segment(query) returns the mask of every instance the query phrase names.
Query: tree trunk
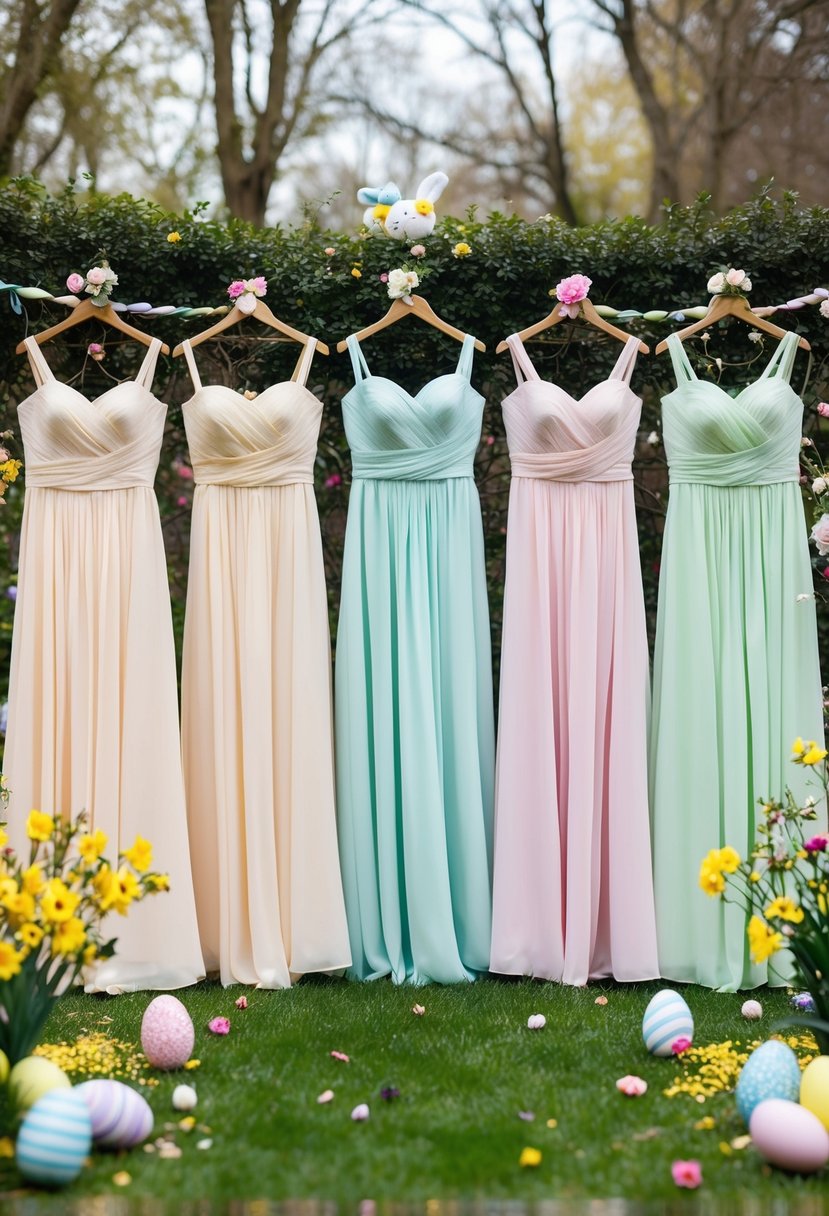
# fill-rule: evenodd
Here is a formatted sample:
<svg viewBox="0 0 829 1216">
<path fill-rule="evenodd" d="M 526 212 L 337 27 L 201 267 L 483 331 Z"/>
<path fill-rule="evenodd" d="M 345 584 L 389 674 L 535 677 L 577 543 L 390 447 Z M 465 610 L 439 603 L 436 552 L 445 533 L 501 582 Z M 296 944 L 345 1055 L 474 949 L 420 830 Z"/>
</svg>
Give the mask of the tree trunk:
<svg viewBox="0 0 829 1216">
<path fill-rule="evenodd" d="M 81 0 L 54 0 L 45 6 L 36 0 L 23 0 L 20 9 L 20 19 L 16 51 L 13 62 L 0 79 L 0 178 L 12 172 L 14 152 L 28 114 L 37 97 L 40 87 L 53 68 L 58 56 L 62 39 Z"/>
</svg>

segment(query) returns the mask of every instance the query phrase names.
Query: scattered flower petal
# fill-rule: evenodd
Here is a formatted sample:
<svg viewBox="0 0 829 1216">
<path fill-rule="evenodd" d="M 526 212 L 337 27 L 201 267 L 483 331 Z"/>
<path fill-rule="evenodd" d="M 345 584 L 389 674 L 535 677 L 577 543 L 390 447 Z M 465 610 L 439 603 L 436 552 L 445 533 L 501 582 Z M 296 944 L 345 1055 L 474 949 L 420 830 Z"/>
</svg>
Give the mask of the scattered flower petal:
<svg viewBox="0 0 829 1216">
<path fill-rule="evenodd" d="M 212 1147 L 213 1142 L 211 1138 L 203 1138 L 196 1142 L 195 1146 L 197 1150 L 203 1151 L 208 1150 Z"/>
<path fill-rule="evenodd" d="M 616 1081 L 616 1088 L 627 1097 L 636 1097 L 644 1095 L 648 1089 L 647 1082 L 637 1076 L 629 1074 L 621 1078 Z"/>
<path fill-rule="evenodd" d="M 558 1122 L 556 1118 L 551 1118 L 546 1121 L 546 1126 L 550 1129 L 554 1129 L 558 1127 Z"/>
<path fill-rule="evenodd" d="M 210 1032 L 214 1034 L 223 1036 L 229 1033 L 231 1025 L 229 1019 L 225 1017 L 215 1017 L 208 1022 L 207 1027 Z"/>
<path fill-rule="evenodd" d="M 400 1096 L 400 1091 L 397 1087 L 391 1086 L 387 1086 L 380 1089 L 380 1095 L 383 1100 L 390 1102 L 394 1100 Z"/>
<path fill-rule="evenodd" d="M 165 1159 L 179 1159 L 182 1155 L 182 1149 L 172 1141 L 163 1141 L 159 1148 L 159 1157 Z"/>
<path fill-rule="evenodd" d="M 192 1131 L 196 1124 L 195 1116 L 189 1115 L 181 1119 L 178 1123 L 179 1129 L 188 1133 Z"/>
<path fill-rule="evenodd" d="M 425 1007 L 419 1004 L 415 1004 L 412 1008 L 412 1013 L 416 1016 L 423 1016 L 426 1012 Z"/>
<path fill-rule="evenodd" d="M 246 996 L 243 995 L 236 999 L 235 1003 L 235 1007 L 241 1010 L 248 1008 L 248 1001 Z"/>
<path fill-rule="evenodd" d="M 721 1153 L 725 1156 L 732 1156 L 732 1150 L 731 1146 L 728 1142 L 724 1141 L 720 1141 L 718 1146 Z"/>
<path fill-rule="evenodd" d="M 731 1148 L 737 1151 L 747 1148 L 752 1142 L 751 1136 L 747 1134 L 736 1136 L 731 1142 Z"/>
<path fill-rule="evenodd" d="M 519 1165 L 523 1168 L 534 1168 L 540 1166 L 542 1159 L 542 1155 L 541 1151 L 533 1147 L 526 1146 L 522 1151 L 519 1160 Z"/>
<path fill-rule="evenodd" d="M 693 1124 L 695 1130 L 712 1130 L 715 1126 L 715 1119 L 711 1116 L 705 1116 Z"/>
<path fill-rule="evenodd" d="M 330 1057 L 341 1062 L 348 1063 L 350 1062 L 350 1057 L 346 1054 L 342 1052 L 336 1051 L 330 1051 Z"/>
<path fill-rule="evenodd" d="M 334 1091 L 331 1089 L 327 1089 L 318 1095 L 316 1100 L 317 1104 L 326 1104 L 331 1102 L 334 1098 Z"/>
<path fill-rule="evenodd" d="M 0 1158 L 13 1158 L 15 1154 L 15 1149 L 13 1140 L 9 1137 L 5 1136 L 0 1139 Z"/>
<path fill-rule="evenodd" d="M 361 1103 L 354 1107 L 351 1113 L 351 1119 L 354 1121 L 365 1121 L 369 1119 L 370 1113 L 370 1109 L 367 1103 Z"/>
<path fill-rule="evenodd" d="M 601 1006 L 606 1006 L 608 1002 L 608 997 L 601 995 L 595 998 L 594 1004 Z"/>
<path fill-rule="evenodd" d="M 524 1121 L 529 1122 L 534 1121 L 535 1117 L 534 1112 L 530 1111 L 522 1111 L 524 1110 L 518 1112 L 518 1118 Z"/>
<path fill-rule="evenodd" d="M 662 1129 L 655 1127 L 651 1127 L 639 1133 L 635 1133 L 632 1137 L 633 1141 L 640 1142 L 645 1142 L 657 1138 L 661 1133 Z"/>
<path fill-rule="evenodd" d="M 814 1000 L 810 993 L 806 992 L 794 995 L 791 999 L 791 1005 L 795 1008 L 803 1012 L 814 1013 L 816 1008 Z"/>
<path fill-rule="evenodd" d="M 185 1070 L 191 1071 L 196 1069 L 200 1067 L 200 1060 L 196 1058 L 192 1058 L 183 1065 Z"/>
<path fill-rule="evenodd" d="M 692 1040 L 686 1036 L 680 1036 L 672 1043 L 671 1050 L 673 1055 L 680 1055 L 687 1051 L 691 1046 Z"/>
<path fill-rule="evenodd" d="M 115 1185 L 121 1187 L 126 1187 L 131 1183 L 132 1179 L 131 1175 L 126 1171 L 120 1171 L 113 1175 L 112 1180 Z"/>
<path fill-rule="evenodd" d="M 695 1160 L 675 1160 L 671 1166 L 671 1172 L 674 1183 L 678 1187 L 688 1189 L 697 1189 L 703 1181 L 700 1163 Z"/>
<path fill-rule="evenodd" d="M 546 1017 L 542 1014 L 533 1014 L 528 1018 L 527 1027 L 532 1030 L 544 1028 L 546 1024 Z"/>
</svg>

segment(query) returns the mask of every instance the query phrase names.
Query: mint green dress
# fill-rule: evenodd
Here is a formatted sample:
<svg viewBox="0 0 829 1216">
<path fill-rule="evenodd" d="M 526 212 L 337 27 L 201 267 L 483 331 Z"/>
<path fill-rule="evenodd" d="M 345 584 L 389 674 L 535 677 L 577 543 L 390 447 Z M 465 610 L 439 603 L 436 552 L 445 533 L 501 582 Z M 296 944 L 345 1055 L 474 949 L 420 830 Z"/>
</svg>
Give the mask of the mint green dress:
<svg viewBox="0 0 829 1216">
<path fill-rule="evenodd" d="M 491 920 L 491 830 L 494 776 L 494 743 L 491 650 L 480 504 L 473 479 L 473 460 L 480 437 L 483 399 L 470 382 L 474 338 L 466 336 L 456 371 L 431 380 L 414 397 L 389 379 L 371 375 L 355 337 L 348 338 L 356 383 L 343 400 L 344 425 L 352 456 L 353 476 L 346 531 L 335 671 L 335 725 L 339 842 L 353 963 L 351 975 L 363 980 L 389 975 L 398 983 L 454 982 L 470 979 L 488 968 Z"/>
<path fill-rule="evenodd" d="M 821 689 L 811 566 L 799 480 L 799 458 L 803 404 L 789 383 L 798 335 L 788 333 L 760 378 L 733 396 L 713 382 L 697 379 L 677 336 L 667 339 L 678 386 L 663 399 L 663 430 L 670 475 L 670 490 L 660 574 L 651 745 L 651 803 L 659 959 L 662 976 L 730 991 L 782 980 L 773 968 L 750 963 L 745 910 L 705 895 L 698 885 L 699 863 L 709 850 L 730 844 L 745 858 L 750 853 L 762 813 L 757 803 L 761 796 L 781 796 L 787 784 L 805 798 L 809 773 L 791 763 L 791 744 L 796 737 L 823 739 Z"/>
</svg>

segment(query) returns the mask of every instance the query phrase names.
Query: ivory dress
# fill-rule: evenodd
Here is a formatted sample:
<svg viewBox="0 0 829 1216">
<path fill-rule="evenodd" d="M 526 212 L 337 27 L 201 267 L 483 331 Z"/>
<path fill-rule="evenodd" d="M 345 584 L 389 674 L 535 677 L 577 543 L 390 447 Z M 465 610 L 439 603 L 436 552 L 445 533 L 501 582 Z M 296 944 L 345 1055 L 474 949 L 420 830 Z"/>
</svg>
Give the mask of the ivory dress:
<svg viewBox="0 0 829 1216">
<path fill-rule="evenodd" d="M 488 967 L 491 920 L 490 865 L 494 755 L 491 650 L 480 505 L 472 474 L 484 400 L 470 382 L 474 338 L 466 336 L 455 372 L 432 379 L 414 396 L 386 377 L 371 376 L 356 338 L 347 339 L 357 383 L 343 400 L 344 423 L 352 455 L 353 483 L 349 500 L 335 669 L 338 806 L 341 854 L 353 958 L 353 974 L 362 980 L 390 974 L 394 982 L 454 982 L 473 978 Z"/>
<path fill-rule="evenodd" d="M 106 930 L 117 939 L 116 955 L 95 968 L 88 990 L 169 989 L 191 984 L 203 976 L 190 867 L 180 753 L 175 656 L 164 547 L 153 484 L 162 442 L 166 408 L 149 389 L 161 342 L 153 340 L 136 379 L 119 383 L 91 402 L 77 389 L 56 380 L 35 340 L 25 341 L 37 388 L 18 408 L 25 458 L 25 495 L 12 652 L 5 773 L 11 792 L 9 830 L 12 846 L 28 856 L 24 822 L 32 807 L 65 818 L 87 811 L 92 830 L 102 829 L 110 839 L 104 854 L 112 860 L 140 834 L 153 844 L 153 868 L 170 874 L 170 892 L 153 895 L 107 922 Z"/>
<path fill-rule="evenodd" d="M 798 475 L 803 403 L 789 384 L 798 338 L 790 332 L 780 343 L 763 374 L 734 396 L 713 382 L 698 379 L 677 336 L 667 339 L 678 386 L 663 399 L 664 441 L 669 464 L 670 490 L 660 574 L 651 748 L 651 780 L 657 921 L 661 970 L 664 977 L 730 991 L 782 980 L 779 970 L 750 962 L 746 914 L 741 905 L 707 897 L 698 886 L 700 863 L 709 850 L 731 845 L 747 858 L 763 818 L 757 800 L 782 796 L 787 784 L 799 798 L 821 793 L 808 772 L 789 761 L 794 738 L 823 739 L 822 704 L 812 572 Z"/>
<path fill-rule="evenodd" d="M 642 402 L 628 386 L 639 340 L 628 340 L 611 374 L 576 400 L 560 387 L 540 379 L 518 336 L 508 338 L 519 387 L 502 403 L 512 468 L 509 505 L 495 810 L 492 970 L 584 985 L 591 976 L 640 981 L 658 975 L 647 788 L 648 651 L 631 467 Z"/>
<path fill-rule="evenodd" d="M 330 643 L 320 529 L 312 478 L 323 405 L 305 386 L 316 342 L 306 343 L 291 381 L 271 385 L 251 400 L 223 385 L 202 385 L 188 341 L 183 344 L 196 392 L 182 407 L 195 481 L 182 671 L 183 754 L 199 925 L 207 969 L 218 972 L 223 984 L 242 982 L 266 988 L 287 987 L 301 973 L 345 968 L 350 958 L 337 845 L 334 797 Z"/>
</svg>

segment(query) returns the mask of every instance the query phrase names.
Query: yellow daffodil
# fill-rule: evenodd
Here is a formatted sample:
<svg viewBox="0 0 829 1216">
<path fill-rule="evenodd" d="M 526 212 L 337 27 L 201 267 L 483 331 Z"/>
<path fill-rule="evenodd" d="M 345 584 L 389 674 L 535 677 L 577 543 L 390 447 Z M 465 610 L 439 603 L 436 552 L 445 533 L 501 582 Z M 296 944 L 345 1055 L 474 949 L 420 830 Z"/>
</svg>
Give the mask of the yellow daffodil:
<svg viewBox="0 0 829 1216">
<path fill-rule="evenodd" d="M 722 893 L 725 888 L 725 884 L 719 859 L 719 850 L 711 850 L 701 864 L 699 875 L 699 885 L 706 894 L 713 897 Z"/>
<path fill-rule="evenodd" d="M 760 881 L 761 877 L 760 873 L 754 869 L 749 875 L 749 882 L 756 883 Z"/>
<path fill-rule="evenodd" d="M 39 842 L 44 842 L 49 840 L 54 832 L 55 824 L 53 817 L 38 810 L 32 810 L 27 818 L 26 829 L 29 839 Z"/>
<path fill-rule="evenodd" d="M 99 858 L 105 849 L 108 839 L 107 835 L 99 829 L 93 833 L 85 834 L 78 840 L 78 851 L 84 862 L 88 865 L 93 865 Z"/>
<path fill-rule="evenodd" d="M 802 756 L 806 750 L 806 745 L 801 737 L 797 737 L 792 744 L 791 750 L 794 756 Z"/>
<path fill-rule="evenodd" d="M 19 940 L 28 948 L 33 949 L 40 945 L 44 935 L 44 930 L 37 924 L 30 922 L 21 925 L 15 936 Z"/>
<path fill-rule="evenodd" d="M 45 881 L 41 867 L 36 862 L 22 871 L 21 876 L 23 889 L 33 896 L 39 895 L 43 890 L 45 886 Z"/>
<path fill-rule="evenodd" d="M 73 955 L 78 953 L 86 943 L 86 934 L 83 922 L 78 917 L 72 917 L 57 925 L 51 934 L 51 949 L 53 955 Z"/>
<path fill-rule="evenodd" d="M 748 928 L 748 933 L 752 960 L 756 963 L 761 963 L 779 951 L 783 945 L 782 934 L 774 931 L 757 915 L 751 917 Z"/>
<path fill-rule="evenodd" d="M 16 950 L 10 942 L 0 940 L 0 980 L 5 981 L 10 979 L 19 973 L 21 968 L 21 963 L 24 956 L 22 952 Z"/>
<path fill-rule="evenodd" d="M 796 924 L 801 922 L 804 918 L 804 913 L 801 907 L 795 904 L 791 898 L 782 896 L 777 898 L 763 911 L 767 920 L 782 919 Z"/>
<path fill-rule="evenodd" d="M 813 766 L 823 761 L 827 754 L 827 749 L 821 748 L 813 741 L 811 741 L 808 749 L 802 757 L 800 762 L 805 766 Z"/>
<path fill-rule="evenodd" d="M 719 864 L 723 872 L 729 874 L 736 872 L 741 862 L 740 854 L 732 846 L 726 846 L 718 850 L 718 856 Z"/>
<path fill-rule="evenodd" d="M 133 901 L 142 897 L 143 892 L 139 882 L 131 871 L 122 865 L 114 876 L 111 899 L 111 907 L 121 915 L 125 915 L 129 907 Z"/>
<path fill-rule="evenodd" d="M 35 915 L 35 900 L 25 889 L 0 899 L 0 905 L 7 911 L 9 923 L 14 927 L 18 927 L 25 922 L 33 919 Z"/>
<path fill-rule="evenodd" d="M 116 882 L 115 875 L 109 865 L 103 865 L 94 878 L 92 882 L 93 891 L 99 907 L 103 911 L 107 911 L 112 907 L 114 900 L 114 890 Z"/>
<path fill-rule="evenodd" d="M 0 849 L 4 848 L 8 843 L 9 838 L 7 833 L 4 828 L 0 828 Z"/>
<path fill-rule="evenodd" d="M 170 887 L 169 875 L 165 873 L 147 875 L 147 882 L 152 889 L 156 891 L 169 891 Z"/>
<path fill-rule="evenodd" d="M 152 861 L 152 846 L 150 842 L 140 836 L 137 836 L 133 845 L 128 849 L 123 851 L 124 858 L 132 865 L 134 869 L 140 873 L 144 873 L 149 867 Z"/>
<path fill-rule="evenodd" d="M 69 889 L 61 879 L 53 878 L 48 881 L 40 901 L 40 907 L 43 918 L 50 923 L 59 924 L 66 922 L 72 917 L 80 901 L 80 896 Z"/>
</svg>

